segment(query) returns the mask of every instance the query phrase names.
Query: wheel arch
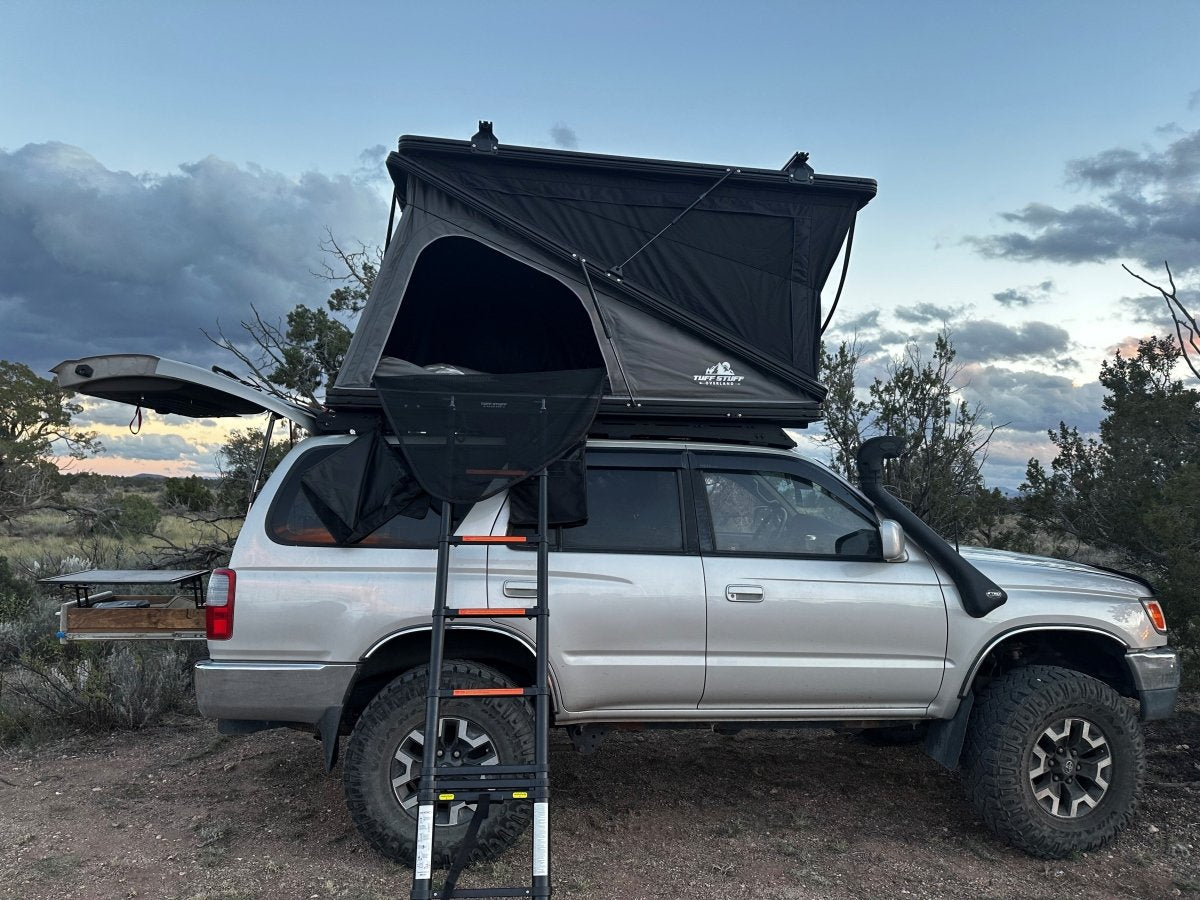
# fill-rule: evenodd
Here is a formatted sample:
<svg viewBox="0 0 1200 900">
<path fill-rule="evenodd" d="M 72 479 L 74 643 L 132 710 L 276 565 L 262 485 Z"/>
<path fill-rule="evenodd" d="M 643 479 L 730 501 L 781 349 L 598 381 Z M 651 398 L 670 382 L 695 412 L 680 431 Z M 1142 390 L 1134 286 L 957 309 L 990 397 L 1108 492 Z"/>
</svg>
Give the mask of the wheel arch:
<svg viewBox="0 0 1200 900">
<path fill-rule="evenodd" d="M 1056 665 L 1083 673 L 1107 684 L 1123 696 L 1136 697 L 1137 693 L 1125 656 L 1129 649 L 1128 644 L 1112 633 L 1096 627 L 1079 625 L 1057 626 L 1030 625 L 1014 628 L 995 636 L 979 653 L 970 666 L 958 692 L 960 699 L 981 687 L 997 675 L 1025 665 L 1038 664 Z"/>
<path fill-rule="evenodd" d="M 429 662 L 431 626 L 426 625 L 405 629 L 386 636 L 375 643 L 360 660 L 355 676 L 347 692 L 341 716 L 340 733 L 349 733 L 364 708 L 385 685 L 401 674 Z M 530 684 L 535 677 L 536 659 L 534 649 L 524 636 L 498 627 L 483 625 L 468 625 L 447 627 L 444 648 L 445 658 L 470 660 L 490 666 L 517 684 Z"/>
</svg>

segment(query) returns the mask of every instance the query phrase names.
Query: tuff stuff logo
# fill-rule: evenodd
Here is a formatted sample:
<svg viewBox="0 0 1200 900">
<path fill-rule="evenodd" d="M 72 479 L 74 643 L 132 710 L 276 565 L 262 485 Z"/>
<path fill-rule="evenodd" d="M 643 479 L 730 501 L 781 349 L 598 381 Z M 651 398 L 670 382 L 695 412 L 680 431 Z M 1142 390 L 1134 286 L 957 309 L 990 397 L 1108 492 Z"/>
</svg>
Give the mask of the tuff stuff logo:
<svg viewBox="0 0 1200 900">
<path fill-rule="evenodd" d="M 727 361 L 723 361 L 707 368 L 704 375 L 694 375 L 693 380 L 697 383 L 705 385 L 726 386 L 737 385 L 744 381 L 744 376 L 736 375 Z"/>
</svg>

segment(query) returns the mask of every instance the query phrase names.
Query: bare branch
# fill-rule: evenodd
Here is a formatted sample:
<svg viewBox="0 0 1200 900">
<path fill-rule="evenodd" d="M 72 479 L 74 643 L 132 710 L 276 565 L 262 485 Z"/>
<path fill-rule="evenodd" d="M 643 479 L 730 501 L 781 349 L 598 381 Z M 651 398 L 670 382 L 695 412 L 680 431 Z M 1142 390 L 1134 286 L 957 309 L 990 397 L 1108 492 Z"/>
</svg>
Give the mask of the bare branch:
<svg viewBox="0 0 1200 900">
<path fill-rule="evenodd" d="M 1196 378 L 1200 379 L 1200 324 L 1196 319 L 1178 298 L 1176 285 L 1168 261 L 1163 261 L 1170 286 L 1170 291 L 1160 285 L 1150 281 L 1123 264 L 1122 268 L 1133 277 L 1162 295 L 1172 319 L 1185 363 Z M 1188 332 L 1185 340 L 1184 330 Z"/>
</svg>

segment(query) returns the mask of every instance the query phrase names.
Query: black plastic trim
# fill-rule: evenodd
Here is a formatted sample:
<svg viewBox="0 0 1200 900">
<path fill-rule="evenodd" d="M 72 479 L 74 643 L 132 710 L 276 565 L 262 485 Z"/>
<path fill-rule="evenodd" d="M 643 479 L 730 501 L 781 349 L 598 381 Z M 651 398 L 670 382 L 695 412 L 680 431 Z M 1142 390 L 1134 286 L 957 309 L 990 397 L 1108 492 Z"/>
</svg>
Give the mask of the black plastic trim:
<svg viewBox="0 0 1200 900">
<path fill-rule="evenodd" d="M 1099 635 L 1111 639 L 1122 648 L 1128 651 L 1128 644 L 1118 636 L 1099 628 L 1085 625 L 1067 625 L 1033 624 L 1012 627 L 994 636 L 976 656 L 967 670 L 958 692 L 960 698 L 965 697 L 970 690 L 981 663 L 994 649 L 1014 635 L 1056 632 L 1060 633 L 1069 632 Z"/>
<path fill-rule="evenodd" d="M 938 534 L 882 485 L 883 460 L 900 456 L 904 449 L 903 442 L 896 436 L 880 436 L 865 441 L 860 447 L 857 460 L 860 487 L 871 500 L 893 519 L 897 520 L 922 549 L 945 569 L 956 586 L 964 610 L 973 618 L 982 618 L 1006 602 L 1008 593 L 966 560 Z"/>
</svg>

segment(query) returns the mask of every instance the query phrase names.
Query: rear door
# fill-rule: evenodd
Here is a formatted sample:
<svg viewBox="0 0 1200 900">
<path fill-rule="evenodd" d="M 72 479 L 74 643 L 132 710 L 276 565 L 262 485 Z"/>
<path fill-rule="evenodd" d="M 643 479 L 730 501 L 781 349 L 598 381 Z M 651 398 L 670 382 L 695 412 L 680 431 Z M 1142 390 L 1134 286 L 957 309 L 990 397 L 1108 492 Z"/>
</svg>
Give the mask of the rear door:
<svg viewBox="0 0 1200 900">
<path fill-rule="evenodd" d="M 643 451 L 589 450 L 588 455 L 588 524 L 555 530 L 550 559 L 550 631 L 553 674 L 564 709 L 571 711 L 696 709 L 704 688 L 705 592 L 693 516 L 684 514 L 691 502 L 681 450 Z M 535 594 L 536 555 L 533 551 L 497 544 L 489 548 L 488 593 L 490 606 L 532 605 Z M 507 525 L 507 508 L 497 526 L 502 533 Z"/>
<path fill-rule="evenodd" d="M 696 453 L 694 478 L 708 605 L 707 674 L 701 708 L 758 708 L 809 710 L 924 709 L 937 694 L 944 673 L 947 626 L 945 602 L 932 564 L 911 544 L 904 562 L 882 561 L 876 515 L 859 497 L 826 472 L 802 459 L 773 455 Z"/>
<path fill-rule="evenodd" d="M 173 360 L 142 354 L 109 354 L 65 361 L 52 368 L 61 387 L 85 395 L 133 405 L 159 412 L 201 418 L 234 416 L 267 412 L 292 421 L 310 432 L 314 431 L 315 418 L 313 412 L 284 399 L 267 393 L 230 375 Z"/>
</svg>

